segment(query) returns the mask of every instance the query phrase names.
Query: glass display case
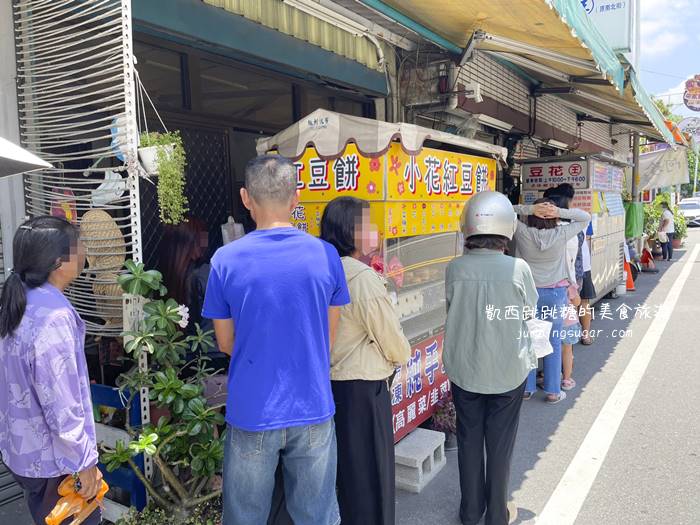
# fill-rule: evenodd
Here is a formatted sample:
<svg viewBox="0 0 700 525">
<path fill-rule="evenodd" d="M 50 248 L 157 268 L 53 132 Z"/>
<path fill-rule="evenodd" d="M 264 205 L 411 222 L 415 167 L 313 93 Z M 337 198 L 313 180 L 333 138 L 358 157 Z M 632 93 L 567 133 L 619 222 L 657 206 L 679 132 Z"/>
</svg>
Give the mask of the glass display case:
<svg viewBox="0 0 700 525">
<path fill-rule="evenodd" d="M 405 334 L 412 341 L 441 330 L 445 321 L 445 293 L 444 282 L 447 265 L 460 251 L 458 236 L 456 232 L 447 232 L 433 235 L 424 235 L 387 240 L 383 255 L 385 274 L 388 280 L 390 292 L 395 301 Z"/>
</svg>

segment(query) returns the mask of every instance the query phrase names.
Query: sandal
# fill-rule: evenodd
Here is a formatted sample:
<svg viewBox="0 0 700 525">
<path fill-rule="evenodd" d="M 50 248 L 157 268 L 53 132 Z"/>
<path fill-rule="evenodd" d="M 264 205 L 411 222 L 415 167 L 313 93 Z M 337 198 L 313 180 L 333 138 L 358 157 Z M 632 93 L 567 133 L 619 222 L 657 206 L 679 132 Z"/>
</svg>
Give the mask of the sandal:
<svg viewBox="0 0 700 525">
<path fill-rule="evenodd" d="M 552 405 L 556 404 L 562 401 L 567 398 L 566 392 L 563 391 L 558 394 L 548 394 L 546 399 L 546 403 Z"/>
<path fill-rule="evenodd" d="M 593 344 L 593 339 L 589 337 L 583 337 L 580 339 L 580 343 L 583 345 L 588 346 Z"/>
<path fill-rule="evenodd" d="M 516 502 L 511 501 L 507 503 L 508 520 L 508 524 L 511 525 L 517 521 L 518 515 L 518 509 L 515 503 Z"/>
<path fill-rule="evenodd" d="M 562 380 L 561 385 L 561 389 L 565 391 L 569 391 L 575 388 L 576 386 L 576 381 L 572 378 L 568 379 L 566 379 Z"/>
<path fill-rule="evenodd" d="M 534 392 L 529 392 L 525 391 L 523 395 L 523 400 L 529 400 L 533 398 Z"/>
</svg>

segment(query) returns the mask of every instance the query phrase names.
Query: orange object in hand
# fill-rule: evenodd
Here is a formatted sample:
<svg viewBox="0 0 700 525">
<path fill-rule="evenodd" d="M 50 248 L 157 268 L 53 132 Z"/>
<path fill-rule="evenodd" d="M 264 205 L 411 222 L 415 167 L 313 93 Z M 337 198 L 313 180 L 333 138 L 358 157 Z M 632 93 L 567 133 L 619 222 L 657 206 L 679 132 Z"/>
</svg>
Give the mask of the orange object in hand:
<svg viewBox="0 0 700 525">
<path fill-rule="evenodd" d="M 102 501 L 109 488 L 106 482 L 102 479 L 100 488 L 95 497 L 91 501 L 87 501 L 76 492 L 73 478 L 69 475 L 60 484 L 58 488 L 58 493 L 61 497 L 51 512 L 45 519 L 46 525 L 60 525 L 63 521 L 72 516 L 75 517 L 69 525 L 79 525 L 85 521 L 98 507 L 102 505 Z"/>
</svg>

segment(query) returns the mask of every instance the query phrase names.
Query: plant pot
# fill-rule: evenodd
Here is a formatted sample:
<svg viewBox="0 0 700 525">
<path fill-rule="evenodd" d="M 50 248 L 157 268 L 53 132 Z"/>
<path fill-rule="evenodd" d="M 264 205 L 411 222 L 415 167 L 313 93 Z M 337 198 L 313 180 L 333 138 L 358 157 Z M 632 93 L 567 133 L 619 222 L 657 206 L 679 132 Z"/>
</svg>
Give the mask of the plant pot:
<svg viewBox="0 0 700 525">
<path fill-rule="evenodd" d="M 170 417 L 172 412 L 166 407 L 159 407 L 154 403 L 150 403 L 150 419 L 153 424 L 157 424 L 159 418 L 164 416 L 166 417 Z"/>
<path fill-rule="evenodd" d="M 157 175 L 158 173 L 157 153 L 160 148 L 165 149 L 167 157 L 173 154 L 174 144 L 167 145 L 162 145 L 138 148 L 138 153 L 142 166 L 149 175 Z"/>
<path fill-rule="evenodd" d="M 682 246 L 683 240 L 681 239 L 673 239 L 672 244 L 673 248 L 676 249 L 680 249 Z"/>
</svg>

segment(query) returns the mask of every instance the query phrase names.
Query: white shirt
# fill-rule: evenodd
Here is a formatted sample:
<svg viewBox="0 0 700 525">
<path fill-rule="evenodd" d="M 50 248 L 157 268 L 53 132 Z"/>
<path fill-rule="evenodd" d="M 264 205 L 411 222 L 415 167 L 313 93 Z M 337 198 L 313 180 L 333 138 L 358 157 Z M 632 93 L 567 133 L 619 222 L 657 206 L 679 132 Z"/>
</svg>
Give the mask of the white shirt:
<svg viewBox="0 0 700 525">
<path fill-rule="evenodd" d="M 664 210 L 661 216 L 661 220 L 662 224 L 665 219 L 668 219 L 668 223 L 661 231 L 668 233 L 675 233 L 674 220 L 673 213 L 669 210 Z"/>
<path fill-rule="evenodd" d="M 591 271 L 591 256 L 588 239 L 585 239 L 582 245 L 582 263 L 584 272 Z"/>
</svg>

